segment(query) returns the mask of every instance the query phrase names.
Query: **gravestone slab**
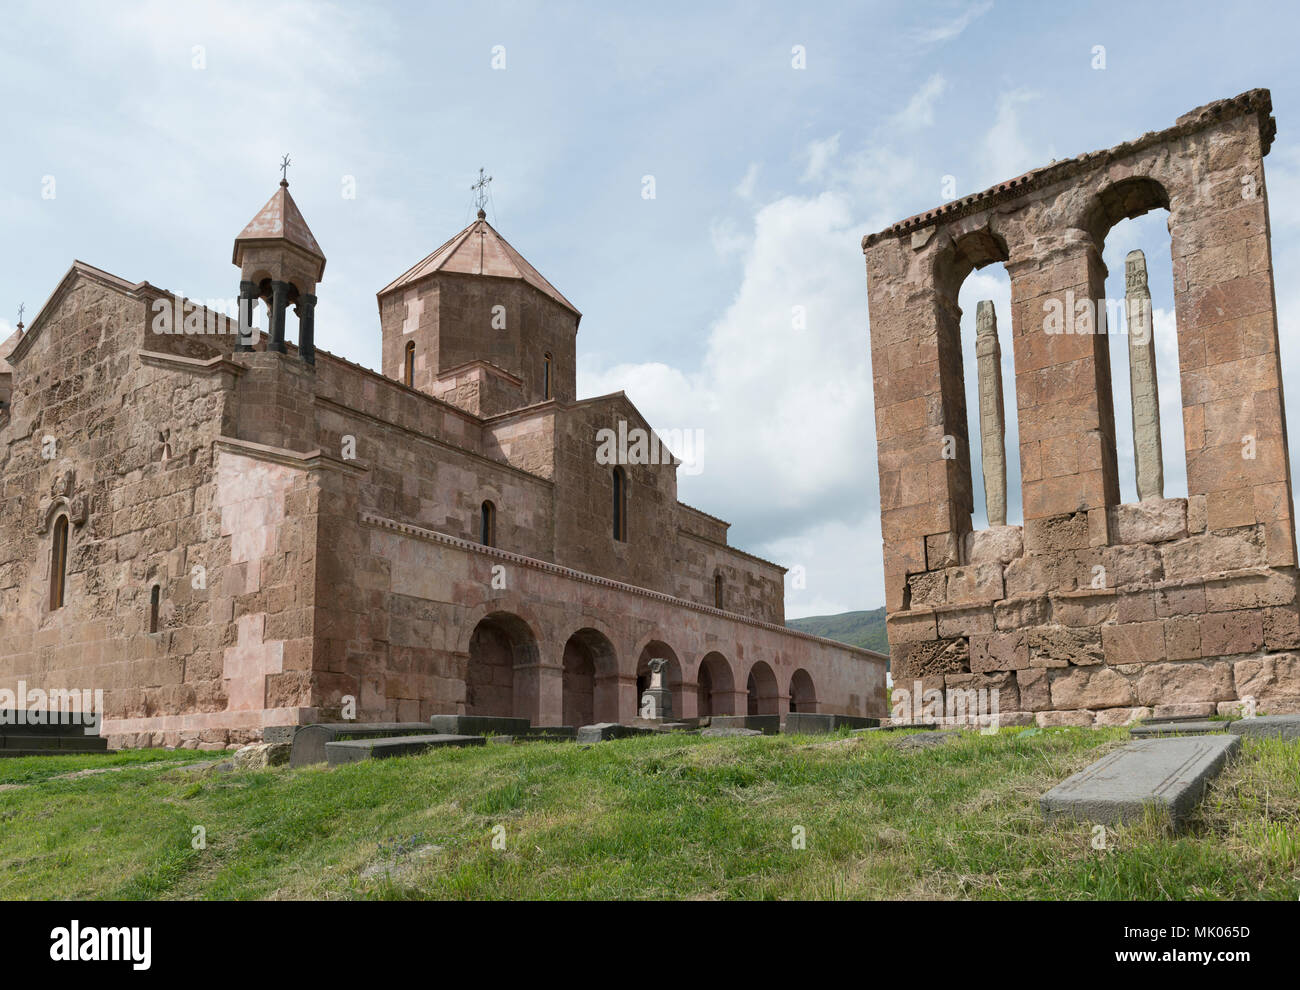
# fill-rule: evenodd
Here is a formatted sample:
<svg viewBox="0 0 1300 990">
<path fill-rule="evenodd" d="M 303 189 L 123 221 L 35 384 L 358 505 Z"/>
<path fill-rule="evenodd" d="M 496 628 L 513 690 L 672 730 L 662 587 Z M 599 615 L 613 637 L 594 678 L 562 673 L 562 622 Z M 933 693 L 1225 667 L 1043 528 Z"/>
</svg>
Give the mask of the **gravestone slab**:
<svg viewBox="0 0 1300 990">
<path fill-rule="evenodd" d="M 1300 739 L 1300 715 L 1274 715 L 1239 719 L 1230 723 L 1229 731 L 1235 735 L 1257 738 L 1269 738 Z"/>
<path fill-rule="evenodd" d="M 740 727 L 719 727 L 711 726 L 700 731 L 700 736 L 711 738 L 742 737 L 752 737 L 763 736 L 763 732 L 759 730 Z"/>
<path fill-rule="evenodd" d="M 577 730 L 576 741 L 580 743 L 591 743 L 633 736 L 653 734 L 655 730 L 643 727 L 626 725 L 618 723 L 605 722 L 582 726 Z"/>
<path fill-rule="evenodd" d="M 299 725 L 285 725 L 269 726 L 263 729 L 263 742 L 271 744 L 286 743 L 291 743 Z"/>
<path fill-rule="evenodd" d="M 434 733 L 447 734 L 480 735 L 511 735 L 520 736 L 528 733 L 531 727 L 530 719 L 499 716 L 434 715 L 430 719 L 425 731 L 431 728 Z"/>
<path fill-rule="evenodd" d="M 789 712 L 782 731 L 788 734 L 810 734 L 831 733 L 843 728 L 856 729 L 878 727 L 880 719 L 876 718 L 835 714 Z"/>
<path fill-rule="evenodd" d="M 292 768 L 327 762 L 326 744 L 335 740 L 356 738 L 360 739 L 429 734 L 429 724 L 421 722 L 382 722 L 378 723 L 323 723 L 299 727 L 292 738 L 292 747 L 289 764 Z"/>
<path fill-rule="evenodd" d="M 446 747 L 485 746 L 485 737 L 476 735 L 428 734 L 405 736 L 340 740 L 328 742 L 325 747 L 328 765 L 334 766 L 368 760 L 420 754 L 434 748 Z"/>
<path fill-rule="evenodd" d="M 1202 797 L 1209 782 L 1240 749 L 1240 738 L 1226 733 L 1216 735 L 1141 739 L 1109 754 L 1045 793 L 1039 803 L 1047 821 L 1062 819 L 1112 824 L 1140 821 L 1149 805 L 1167 814 L 1175 828 L 1179 828 Z"/>
<path fill-rule="evenodd" d="M 1130 735 L 1136 738 L 1175 735 L 1206 735 L 1226 732 L 1229 724 L 1225 721 L 1215 720 L 1184 720 L 1178 721 L 1147 723 L 1131 726 Z"/>
<path fill-rule="evenodd" d="M 724 715 L 722 716 L 712 716 L 710 726 L 716 728 L 741 728 L 756 729 L 766 735 L 777 735 L 780 731 L 780 715 Z"/>
</svg>

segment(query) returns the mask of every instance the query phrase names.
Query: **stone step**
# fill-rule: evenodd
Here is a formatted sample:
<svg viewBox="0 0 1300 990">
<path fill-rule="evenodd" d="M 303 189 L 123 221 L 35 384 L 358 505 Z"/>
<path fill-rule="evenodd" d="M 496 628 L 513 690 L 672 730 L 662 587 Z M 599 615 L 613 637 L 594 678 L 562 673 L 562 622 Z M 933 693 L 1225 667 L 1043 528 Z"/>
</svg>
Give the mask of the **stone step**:
<svg viewBox="0 0 1300 990">
<path fill-rule="evenodd" d="M 1178 735 L 1206 735 L 1228 732 L 1229 722 L 1220 720 L 1207 720 L 1201 719 L 1133 725 L 1130 730 L 1131 736 L 1136 738 Z"/>
<path fill-rule="evenodd" d="M 431 733 L 430 724 L 422 722 L 382 722 L 378 723 L 323 723 L 299 727 L 293 735 L 290 762 L 290 767 L 300 767 L 327 762 L 326 745 L 332 741 L 342 739 L 386 738 L 413 735 L 427 735 Z"/>
<path fill-rule="evenodd" d="M 457 735 L 438 733 L 434 734 L 340 740 L 327 742 L 325 746 L 327 762 L 330 766 L 334 766 L 374 759 L 380 759 L 419 754 L 435 748 L 447 747 L 484 746 L 487 738 L 481 735 Z"/>
<path fill-rule="evenodd" d="M 1240 749 L 1241 741 L 1236 735 L 1226 734 L 1138 739 L 1111 753 L 1051 789 L 1040 798 L 1040 806 L 1047 821 L 1063 819 L 1108 824 L 1142 821 L 1146 807 L 1153 806 L 1168 817 L 1175 829 L 1180 828 L 1203 795 L 1208 784 Z"/>
<path fill-rule="evenodd" d="M 1291 740 L 1300 739 L 1300 715 L 1271 715 L 1235 720 L 1229 724 L 1229 731 L 1235 735 L 1257 738 L 1281 738 Z"/>
</svg>

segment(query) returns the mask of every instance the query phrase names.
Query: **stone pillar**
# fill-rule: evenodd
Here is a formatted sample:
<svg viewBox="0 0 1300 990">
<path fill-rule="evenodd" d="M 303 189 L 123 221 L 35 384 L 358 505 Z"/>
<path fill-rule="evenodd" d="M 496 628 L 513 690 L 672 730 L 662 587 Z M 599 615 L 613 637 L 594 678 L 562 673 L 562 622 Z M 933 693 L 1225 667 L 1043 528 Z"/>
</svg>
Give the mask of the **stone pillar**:
<svg viewBox="0 0 1300 990">
<path fill-rule="evenodd" d="M 1008 263 L 1012 300 L 1022 493 L 1027 542 L 1031 520 L 1087 510 L 1104 521 L 1106 508 L 1119 502 L 1108 337 L 1099 331 L 1098 320 L 1104 318 L 1105 266 L 1090 234 L 1069 228 L 1061 233 L 1059 249 L 1047 254 Z M 1099 318 L 1097 300 L 1103 300 Z"/>
<path fill-rule="evenodd" d="M 1133 250 L 1126 257 L 1126 305 L 1136 485 L 1139 500 L 1163 498 L 1163 471 L 1159 405 L 1151 304 L 1145 257 L 1141 250 Z"/>
<path fill-rule="evenodd" d="M 272 281 L 272 292 L 271 331 L 268 349 L 282 353 L 286 352 L 285 339 L 285 326 L 289 284 L 283 281 Z"/>
<path fill-rule="evenodd" d="M 539 662 L 516 664 L 514 668 L 514 716 L 528 718 L 533 725 L 560 725 L 562 720 L 563 666 Z"/>
<path fill-rule="evenodd" d="M 258 299 L 257 284 L 251 281 L 241 280 L 240 285 L 238 324 L 239 334 L 237 338 L 235 350 L 240 351 L 251 351 L 256 337 L 256 331 L 253 317 Z"/>
<path fill-rule="evenodd" d="M 992 300 L 983 300 L 977 303 L 975 348 L 977 357 L 982 464 L 987 515 L 989 527 L 1006 526 L 1007 492 L 1005 437 L 1005 417 L 1000 348 L 997 333 L 996 314 Z"/>
<path fill-rule="evenodd" d="M 301 294 L 296 309 L 300 319 L 299 338 L 299 355 L 308 364 L 315 365 L 314 330 L 314 308 L 318 298 L 313 294 Z"/>
</svg>

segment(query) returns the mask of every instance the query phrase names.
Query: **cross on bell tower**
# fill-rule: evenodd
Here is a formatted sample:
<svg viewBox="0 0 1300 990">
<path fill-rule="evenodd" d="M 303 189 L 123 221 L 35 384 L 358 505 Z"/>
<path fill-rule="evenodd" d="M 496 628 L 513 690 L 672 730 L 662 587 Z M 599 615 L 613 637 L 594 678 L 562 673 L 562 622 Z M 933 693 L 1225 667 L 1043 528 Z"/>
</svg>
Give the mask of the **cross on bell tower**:
<svg viewBox="0 0 1300 990">
<path fill-rule="evenodd" d="M 324 275 L 325 257 L 288 190 L 287 169 L 292 162 L 286 153 L 280 161 L 281 178 L 278 190 L 235 240 L 232 262 L 241 269 L 239 336 L 236 351 L 251 351 L 254 341 L 253 312 L 259 300 L 266 304 L 270 312 L 270 339 L 266 349 L 285 353 L 286 310 L 292 304 L 299 319 L 298 355 L 308 364 L 315 364 L 314 329 L 315 286 Z"/>
<path fill-rule="evenodd" d="M 488 187 L 492 181 L 492 176 L 485 176 L 485 170 L 480 167 L 478 181 L 469 188 L 476 193 L 475 201 L 477 208 L 478 219 L 486 219 L 485 207 L 488 197 Z"/>
</svg>

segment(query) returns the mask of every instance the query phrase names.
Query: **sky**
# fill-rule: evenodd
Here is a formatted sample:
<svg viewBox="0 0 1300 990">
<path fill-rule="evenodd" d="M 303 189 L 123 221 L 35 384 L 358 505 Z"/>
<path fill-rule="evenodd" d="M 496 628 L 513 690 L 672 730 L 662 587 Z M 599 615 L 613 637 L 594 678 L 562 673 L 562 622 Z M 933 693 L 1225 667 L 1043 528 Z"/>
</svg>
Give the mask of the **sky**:
<svg viewBox="0 0 1300 990">
<path fill-rule="evenodd" d="M 289 153 L 291 190 L 329 261 L 317 308 L 317 346 L 374 369 L 380 360 L 376 291 L 470 222 L 479 167 L 492 176 L 489 221 L 583 312 L 578 341 L 580 398 L 624 389 L 655 428 L 701 437 L 695 465 L 679 475 L 679 498 L 731 522 L 730 543 L 794 569 L 786 600 L 788 617 L 879 607 L 884 598 L 863 234 L 1039 166 L 1167 127 L 1191 108 L 1256 87 L 1271 88 L 1279 134 L 1266 163 L 1284 372 L 1300 371 L 1300 280 L 1288 276 L 1300 261 L 1300 69 L 1292 55 L 1298 13 L 1288 4 L 920 2 L 335 4 L 298 2 L 52 3 L 9 3 L 0 26 L 0 260 L 0 341 L 9 335 L 22 302 L 29 321 L 75 259 L 198 299 L 228 299 L 238 292 L 230 242 L 276 189 L 281 155 Z M 1123 296 L 1123 255 L 1142 247 L 1151 273 L 1168 497 L 1186 494 L 1166 213 L 1119 224 L 1105 242 L 1109 295 Z M 1015 420 L 1008 281 L 1000 264 L 971 274 L 960 293 L 967 369 L 972 369 L 975 301 L 992 298 L 999 313 L 1009 429 Z M 1122 495 L 1135 499 L 1124 337 L 1111 338 Z M 1021 521 L 1015 443 L 1008 444 L 1009 522 Z M 985 522 L 975 421 L 971 424 L 978 529 Z"/>
</svg>

